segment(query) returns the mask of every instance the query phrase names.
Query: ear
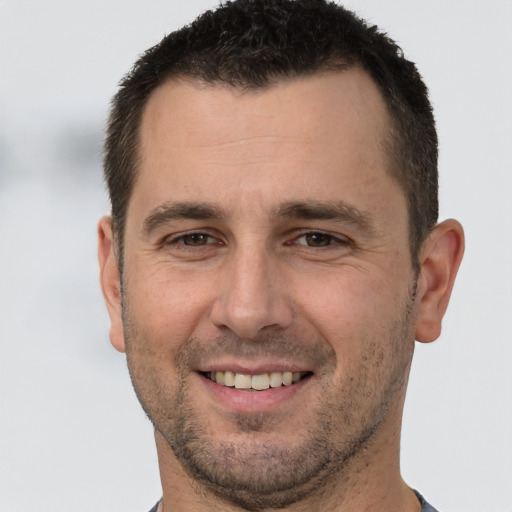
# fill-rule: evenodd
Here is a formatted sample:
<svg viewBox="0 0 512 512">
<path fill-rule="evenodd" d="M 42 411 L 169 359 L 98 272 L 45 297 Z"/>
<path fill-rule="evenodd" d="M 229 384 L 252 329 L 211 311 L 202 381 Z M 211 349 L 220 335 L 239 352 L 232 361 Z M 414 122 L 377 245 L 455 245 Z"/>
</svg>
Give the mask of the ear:
<svg viewBox="0 0 512 512">
<path fill-rule="evenodd" d="M 110 340 L 115 349 L 121 352 L 125 352 L 125 344 L 122 317 L 121 294 L 121 282 L 119 269 L 116 254 L 116 249 L 112 225 L 111 217 L 103 217 L 100 221 L 98 227 L 98 255 L 100 270 L 100 282 L 102 291 L 106 304 L 111 323 L 110 330 Z"/>
<path fill-rule="evenodd" d="M 456 220 L 448 220 L 437 225 L 424 244 L 420 256 L 420 274 L 418 284 L 418 293 L 419 305 L 415 336 L 418 341 L 427 343 L 435 340 L 440 336 L 442 319 L 446 311 L 455 279 L 464 251 L 464 234 L 462 226 Z"/>
</svg>

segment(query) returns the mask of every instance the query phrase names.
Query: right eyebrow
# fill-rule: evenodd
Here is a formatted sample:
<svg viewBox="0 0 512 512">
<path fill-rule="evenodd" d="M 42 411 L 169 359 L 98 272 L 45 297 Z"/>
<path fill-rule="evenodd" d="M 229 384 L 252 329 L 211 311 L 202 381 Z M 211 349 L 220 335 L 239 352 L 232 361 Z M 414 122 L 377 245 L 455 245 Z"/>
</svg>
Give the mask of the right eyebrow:
<svg viewBox="0 0 512 512">
<path fill-rule="evenodd" d="M 171 221 L 181 219 L 212 220 L 221 220 L 225 218 L 224 214 L 218 206 L 205 202 L 166 202 L 153 209 L 144 220 L 143 225 L 143 233 L 148 235 L 161 226 Z"/>
<path fill-rule="evenodd" d="M 309 220 L 331 220 L 337 222 L 347 223 L 352 225 L 369 235 L 375 235 L 375 224 L 370 212 L 363 211 L 344 201 L 294 201 L 285 203 L 275 210 L 275 216 L 286 218 Z"/>
</svg>

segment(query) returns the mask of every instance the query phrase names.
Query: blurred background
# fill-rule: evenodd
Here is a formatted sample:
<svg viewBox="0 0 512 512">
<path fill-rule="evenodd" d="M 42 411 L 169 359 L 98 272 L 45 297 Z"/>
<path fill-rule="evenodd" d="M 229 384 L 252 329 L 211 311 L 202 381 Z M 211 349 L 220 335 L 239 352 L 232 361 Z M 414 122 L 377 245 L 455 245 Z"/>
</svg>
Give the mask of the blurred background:
<svg viewBox="0 0 512 512">
<path fill-rule="evenodd" d="M 109 209 L 101 174 L 101 141 L 110 99 L 120 79 L 141 52 L 216 3 L 212 0 L 163 1 L 151 0 L 0 0 L 0 512 L 145 512 L 161 495 L 152 429 L 132 391 L 123 357 L 109 345 L 107 317 L 98 286 L 96 255 L 96 222 Z M 512 0 L 432 0 L 350 0 L 344 4 L 391 34 L 420 70 L 430 88 L 440 135 L 441 218 L 456 217 L 466 226 L 467 250 L 440 340 L 430 345 L 418 345 L 406 407 L 402 445 L 402 467 L 407 482 L 418 489 L 442 512 L 512 511 L 512 276 L 511 265 L 512 241 L 512 70 Z"/>
</svg>

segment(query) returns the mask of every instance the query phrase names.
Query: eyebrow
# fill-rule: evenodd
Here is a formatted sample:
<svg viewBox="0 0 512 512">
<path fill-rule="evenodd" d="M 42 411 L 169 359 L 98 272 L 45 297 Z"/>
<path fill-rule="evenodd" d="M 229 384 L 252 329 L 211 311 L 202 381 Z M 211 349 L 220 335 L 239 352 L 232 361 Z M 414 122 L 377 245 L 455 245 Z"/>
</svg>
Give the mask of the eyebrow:
<svg viewBox="0 0 512 512">
<path fill-rule="evenodd" d="M 292 219 L 315 220 L 329 220 L 346 223 L 354 226 L 369 235 L 374 233 L 375 229 L 373 220 L 371 215 L 343 201 L 317 201 L 316 200 L 303 202 L 288 202 L 276 208 L 275 215 L 279 217 Z"/>
<path fill-rule="evenodd" d="M 276 207 L 272 212 L 273 217 L 278 218 L 304 220 L 329 220 L 351 224 L 369 235 L 374 233 L 374 223 L 370 214 L 359 209 L 343 201 L 323 201 L 309 200 L 307 201 L 293 201 L 284 203 Z M 222 220 L 226 218 L 224 211 L 215 203 L 187 201 L 185 202 L 167 202 L 160 205 L 150 212 L 143 222 L 143 232 L 147 235 L 169 222 L 182 219 L 209 220 Z"/>
<path fill-rule="evenodd" d="M 205 202 L 168 202 L 160 205 L 149 213 L 143 223 L 143 231 L 146 235 L 149 234 L 161 226 L 173 220 L 185 219 L 208 220 L 222 220 L 225 216 L 222 210 L 217 206 L 213 204 Z"/>
</svg>

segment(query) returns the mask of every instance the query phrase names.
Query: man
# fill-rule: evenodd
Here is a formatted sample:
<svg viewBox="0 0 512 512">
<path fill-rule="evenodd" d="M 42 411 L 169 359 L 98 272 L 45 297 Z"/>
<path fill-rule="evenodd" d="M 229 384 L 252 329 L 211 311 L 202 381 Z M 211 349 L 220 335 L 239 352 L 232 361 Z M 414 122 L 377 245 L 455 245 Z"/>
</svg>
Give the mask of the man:
<svg viewBox="0 0 512 512">
<path fill-rule="evenodd" d="M 463 230 L 455 220 L 437 224 L 437 139 L 427 91 L 415 67 L 391 40 L 336 4 L 318 0 L 241 0 L 224 5 L 171 35 L 141 57 L 115 96 L 106 139 L 105 172 L 112 203 L 112 217 L 102 219 L 99 226 L 99 253 L 102 287 L 111 319 L 111 340 L 115 348 L 126 353 L 129 370 L 138 398 L 154 426 L 163 491 L 158 511 L 316 510 L 321 511 L 434 511 L 402 478 L 399 467 L 400 424 L 414 342 L 431 342 L 437 338 L 463 251 Z"/>
</svg>

